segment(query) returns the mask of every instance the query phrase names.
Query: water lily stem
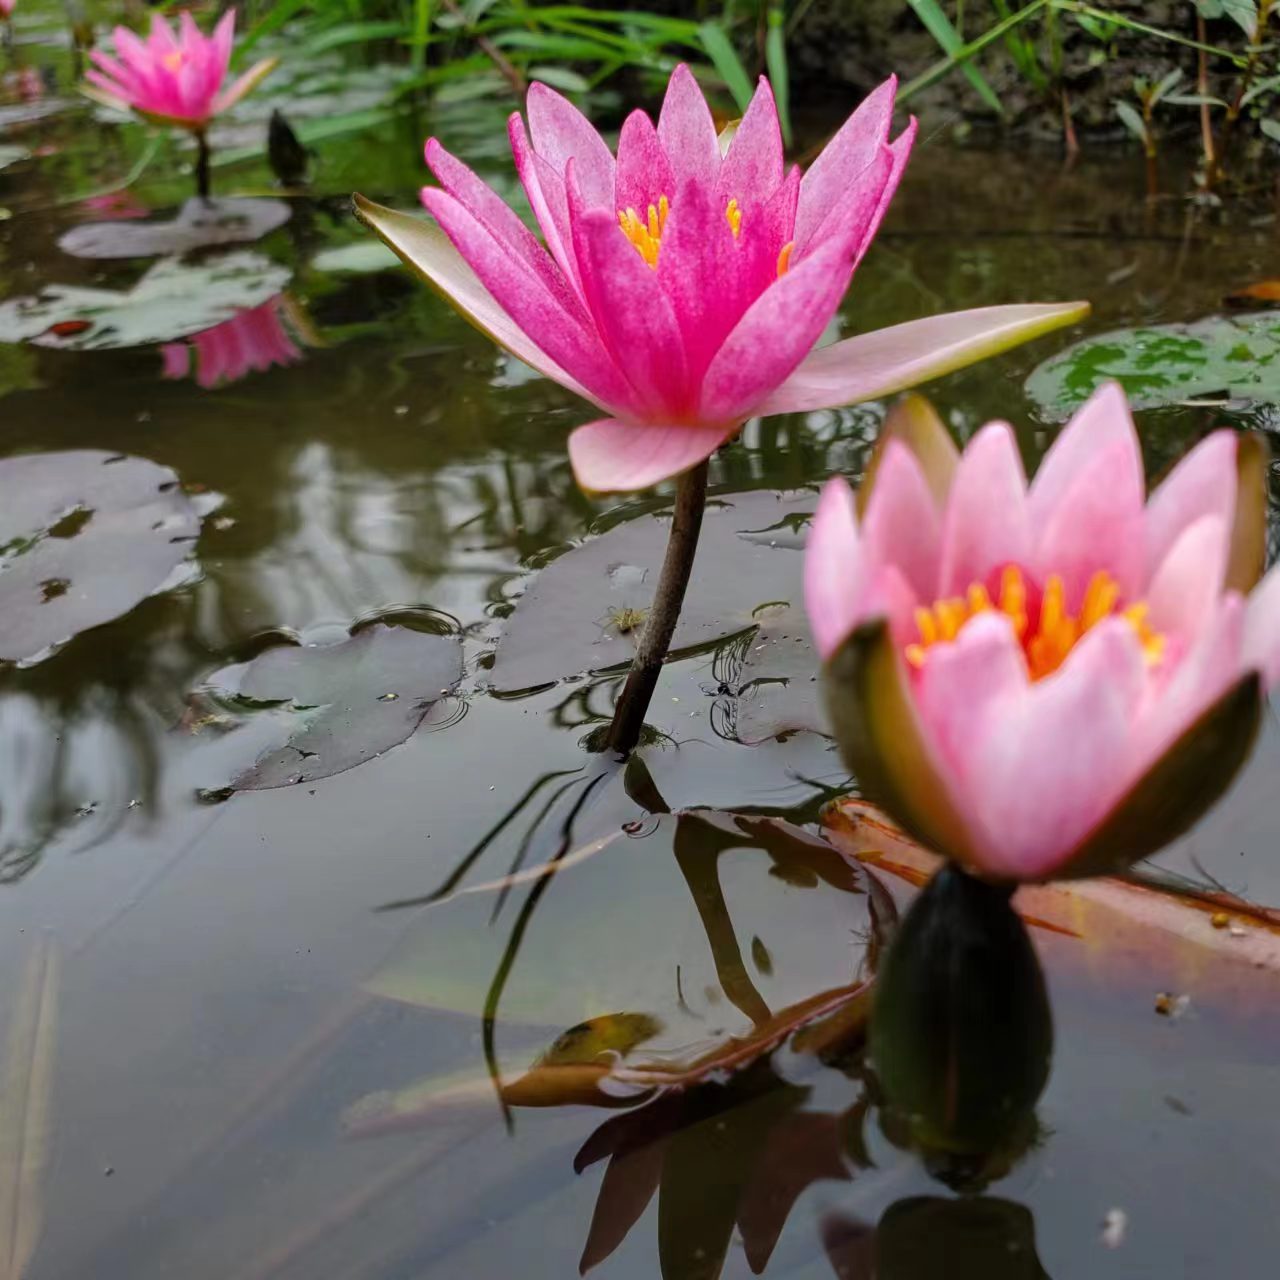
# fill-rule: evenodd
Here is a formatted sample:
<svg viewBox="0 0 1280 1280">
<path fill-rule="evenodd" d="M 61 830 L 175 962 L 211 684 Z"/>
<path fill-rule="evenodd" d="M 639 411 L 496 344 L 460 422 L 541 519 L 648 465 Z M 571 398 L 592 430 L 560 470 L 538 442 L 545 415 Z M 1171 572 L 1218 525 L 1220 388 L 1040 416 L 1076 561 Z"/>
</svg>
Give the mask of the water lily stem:
<svg viewBox="0 0 1280 1280">
<path fill-rule="evenodd" d="M 624 755 L 630 753 L 638 743 L 646 714 L 679 617 L 695 556 L 706 499 L 708 463 L 704 461 L 678 478 L 671 531 L 654 598 L 622 693 L 617 703 L 607 739 L 607 748 Z"/>
<path fill-rule="evenodd" d="M 197 193 L 200 199 L 207 201 L 210 196 L 210 149 L 206 133 L 200 130 L 195 135 L 198 150 L 196 165 L 196 173 Z"/>
</svg>

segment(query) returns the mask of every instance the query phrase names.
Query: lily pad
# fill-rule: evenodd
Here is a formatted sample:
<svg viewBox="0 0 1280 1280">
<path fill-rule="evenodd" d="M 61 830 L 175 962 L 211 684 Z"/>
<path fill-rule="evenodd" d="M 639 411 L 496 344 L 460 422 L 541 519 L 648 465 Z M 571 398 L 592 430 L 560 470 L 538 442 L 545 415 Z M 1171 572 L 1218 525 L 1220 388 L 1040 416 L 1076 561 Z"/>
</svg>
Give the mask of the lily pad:
<svg viewBox="0 0 1280 1280">
<path fill-rule="evenodd" d="M 287 744 L 266 754 L 229 784 L 232 791 L 268 789 L 321 779 L 360 765 L 407 740 L 418 728 L 434 702 L 451 692 L 463 673 L 460 638 L 377 624 L 362 630 L 340 644 L 284 646 L 267 650 L 240 672 L 233 692 L 253 702 L 287 704 L 294 727 Z"/>
<path fill-rule="evenodd" d="M 371 237 L 361 241 L 323 250 L 312 259 L 312 266 L 321 272 L 352 274 L 368 274 L 393 269 L 399 266 L 400 261 L 393 252 L 379 241 Z"/>
<path fill-rule="evenodd" d="M 254 242 L 286 223 L 291 211 L 286 202 L 270 199 L 227 198 L 206 200 L 193 198 L 186 202 L 174 220 L 153 222 L 110 220 L 84 224 L 70 229 L 58 241 L 59 247 L 73 256 L 95 259 L 110 259 L 178 255 L 197 249 L 228 244 Z"/>
<path fill-rule="evenodd" d="M 1064 418 L 1080 406 L 1102 382 L 1113 378 L 1122 384 L 1134 408 L 1141 409 L 1172 405 L 1208 396 L 1266 403 L 1280 403 L 1280 317 L 1274 311 L 1243 315 L 1211 317 L 1197 322 L 1117 330 L 1080 341 L 1039 365 L 1026 380 L 1026 392 L 1052 419 Z"/>
<path fill-rule="evenodd" d="M 670 526 L 661 516 L 646 515 L 617 526 L 568 550 L 535 575 L 519 600 L 499 642 L 492 671 L 493 684 L 500 690 L 526 689 L 585 672 L 625 667 L 631 660 L 655 586 Z M 672 646 L 675 651 L 706 645 L 757 625 L 760 607 L 781 604 L 801 607 L 802 557 L 794 553 L 801 542 L 799 531 L 816 503 L 816 495 L 807 491 L 787 494 L 755 490 L 709 503 L 690 584 Z"/>
<path fill-rule="evenodd" d="M 88 350 L 130 347 L 169 341 L 202 331 L 273 298 L 288 282 L 290 271 L 257 254 L 241 250 L 195 265 L 168 258 L 152 266 L 131 289 L 120 291 L 69 285 L 49 285 L 37 296 L 19 297 L 0 304 L 0 342 L 24 342 L 61 349 Z"/>
<path fill-rule="evenodd" d="M 802 730 L 831 735 L 823 707 L 820 680 L 821 660 L 814 649 L 808 625 L 801 605 L 789 606 L 768 606 L 759 614 L 759 629 L 745 637 L 740 650 L 740 664 L 731 683 L 737 689 L 730 708 L 735 739 L 751 746 L 783 734 Z"/>
<path fill-rule="evenodd" d="M 25 147 L 3 143 L 0 147 L 0 170 L 6 169 L 12 165 L 28 158 L 30 153 Z"/>
<path fill-rule="evenodd" d="M 28 455 L 0 461 L 0 489 L 7 497 L 0 509 L 0 659 L 25 662 L 42 656 L 77 634 L 126 614 L 141 600 L 166 588 L 187 562 L 200 529 L 200 513 L 180 489 L 175 473 L 148 460 L 93 450 Z"/>
</svg>

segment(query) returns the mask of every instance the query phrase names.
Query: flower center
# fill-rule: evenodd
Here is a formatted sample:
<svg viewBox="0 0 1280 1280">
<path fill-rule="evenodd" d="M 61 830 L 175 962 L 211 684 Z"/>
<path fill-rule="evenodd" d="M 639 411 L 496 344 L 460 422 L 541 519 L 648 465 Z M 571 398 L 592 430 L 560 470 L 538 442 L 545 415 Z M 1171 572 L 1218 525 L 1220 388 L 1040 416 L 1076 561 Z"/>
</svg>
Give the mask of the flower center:
<svg viewBox="0 0 1280 1280">
<path fill-rule="evenodd" d="M 650 204 L 643 218 L 633 206 L 617 212 L 621 230 L 651 269 L 657 268 L 662 235 L 670 212 L 670 201 L 666 195 L 661 195 L 656 205 Z M 743 213 L 736 198 L 730 198 L 726 205 L 725 214 L 735 240 L 740 236 Z M 794 242 L 788 242 L 781 250 L 777 263 L 777 276 L 785 274 L 789 265 Z"/>
<path fill-rule="evenodd" d="M 1119 609 L 1119 584 L 1105 571 L 1097 571 L 1090 580 L 1077 615 L 1066 610 L 1063 581 L 1056 573 L 1048 578 L 1034 620 L 1028 609 L 1028 591 L 1021 570 L 1011 564 L 1002 571 L 998 598 L 994 602 L 985 586 L 979 583 L 969 585 L 965 596 L 939 600 L 930 607 L 916 608 L 915 618 L 919 639 L 905 648 L 907 662 L 918 668 L 924 665 L 931 645 L 954 640 L 966 622 L 981 613 L 995 611 L 1008 616 L 1023 647 L 1031 680 L 1038 680 L 1057 670 L 1083 635 L 1106 618 L 1117 615 L 1130 624 L 1139 639 L 1148 665 L 1158 665 L 1165 651 L 1165 637 L 1147 624 L 1148 605 L 1141 602 Z"/>
<path fill-rule="evenodd" d="M 183 52 L 180 50 L 175 50 L 163 56 L 161 60 L 163 66 L 169 71 L 176 74 L 184 65 L 185 59 Z"/>
</svg>

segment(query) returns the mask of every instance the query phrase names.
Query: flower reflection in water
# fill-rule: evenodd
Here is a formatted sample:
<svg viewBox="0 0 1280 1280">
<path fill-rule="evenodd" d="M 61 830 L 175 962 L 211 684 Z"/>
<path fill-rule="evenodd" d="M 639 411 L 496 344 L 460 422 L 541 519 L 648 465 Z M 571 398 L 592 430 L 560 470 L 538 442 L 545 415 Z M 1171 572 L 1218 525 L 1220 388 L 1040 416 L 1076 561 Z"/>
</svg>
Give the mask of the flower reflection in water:
<svg viewBox="0 0 1280 1280">
<path fill-rule="evenodd" d="M 227 320 L 184 341 L 166 344 L 161 349 L 164 379 L 183 379 L 193 372 L 199 387 L 210 389 L 241 380 L 251 372 L 262 372 L 274 367 L 294 364 L 302 359 L 302 354 L 285 325 L 283 316 L 289 312 L 289 300 L 282 294 L 257 307 L 246 310 Z"/>
</svg>

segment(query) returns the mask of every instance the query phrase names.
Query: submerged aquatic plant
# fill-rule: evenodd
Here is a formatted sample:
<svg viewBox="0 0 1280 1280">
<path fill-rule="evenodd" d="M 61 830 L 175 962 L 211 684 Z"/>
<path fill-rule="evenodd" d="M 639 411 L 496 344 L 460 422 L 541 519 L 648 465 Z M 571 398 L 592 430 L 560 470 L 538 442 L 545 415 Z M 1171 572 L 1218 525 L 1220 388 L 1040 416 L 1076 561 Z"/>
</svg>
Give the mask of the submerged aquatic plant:
<svg viewBox="0 0 1280 1280">
<path fill-rule="evenodd" d="M 132 111 L 153 122 L 187 129 L 196 137 L 199 148 L 198 180 L 201 195 L 208 195 L 208 152 L 206 133 L 210 121 L 246 96 L 277 64 L 274 58 L 261 60 L 224 89 L 234 41 L 235 10 L 227 12 L 208 38 L 200 31 L 190 13 L 181 12 L 176 31 L 158 14 L 153 15 L 149 36 L 144 40 L 123 26 L 116 26 L 112 37 L 118 58 L 94 49 L 91 54 L 95 67 L 86 72 L 85 93 L 108 106 Z"/>
<path fill-rule="evenodd" d="M 1060 434 L 1028 487 L 1011 427 L 992 422 L 975 435 L 961 457 L 926 403 L 914 397 L 893 421 L 857 499 L 844 480 L 829 481 L 818 506 L 806 556 L 806 598 L 817 644 L 824 658 L 828 708 L 847 762 L 897 819 L 932 847 L 979 875 L 1008 882 L 1091 875 L 1123 869 L 1180 835 L 1224 792 L 1251 749 L 1267 689 L 1280 677 L 1280 571 L 1261 578 L 1265 549 L 1265 449 L 1256 437 L 1214 431 L 1181 462 L 1146 501 L 1140 446 L 1122 390 L 1110 383 L 1098 391 Z"/>
</svg>

